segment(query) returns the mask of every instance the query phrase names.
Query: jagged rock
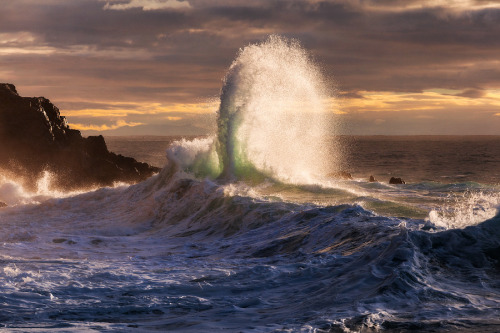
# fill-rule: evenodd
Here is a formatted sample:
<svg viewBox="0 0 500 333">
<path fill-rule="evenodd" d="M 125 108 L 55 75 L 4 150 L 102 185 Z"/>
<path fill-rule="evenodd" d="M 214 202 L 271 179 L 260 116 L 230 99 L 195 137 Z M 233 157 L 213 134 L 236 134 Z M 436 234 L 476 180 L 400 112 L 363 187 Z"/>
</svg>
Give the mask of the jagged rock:
<svg viewBox="0 0 500 333">
<path fill-rule="evenodd" d="M 353 179 L 351 174 L 349 172 L 343 171 L 338 171 L 330 173 L 327 175 L 329 178 L 340 179 L 351 180 Z"/>
<path fill-rule="evenodd" d="M 67 123 L 65 117 L 61 116 L 58 108 L 47 99 L 42 97 L 23 97 L 19 96 L 13 84 L 0 84 L 0 169 L 8 170 L 24 177 L 26 185 L 34 186 L 42 171 L 48 170 L 57 176 L 53 183 L 57 187 L 65 189 L 72 189 L 93 186 L 108 186 L 117 181 L 136 182 L 146 179 L 160 169 L 124 156 L 109 152 L 103 136 L 91 136 L 84 138 L 78 130 L 71 129 Z"/>
<path fill-rule="evenodd" d="M 405 181 L 403 179 L 394 177 L 391 177 L 389 181 L 389 184 L 405 184 Z"/>
<path fill-rule="evenodd" d="M 370 182 L 376 182 L 377 181 L 372 174 L 371 176 L 370 174 L 369 181 Z"/>
<path fill-rule="evenodd" d="M 0 201 L 0 208 L 3 208 L 9 206 L 5 203 Z"/>
</svg>

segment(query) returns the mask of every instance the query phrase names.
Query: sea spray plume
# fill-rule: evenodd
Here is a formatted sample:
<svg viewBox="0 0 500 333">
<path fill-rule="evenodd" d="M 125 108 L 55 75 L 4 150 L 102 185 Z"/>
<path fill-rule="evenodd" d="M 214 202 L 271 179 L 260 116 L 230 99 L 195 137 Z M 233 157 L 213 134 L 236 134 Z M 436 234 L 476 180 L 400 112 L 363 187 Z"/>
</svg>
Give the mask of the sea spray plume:
<svg viewBox="0 0 500 333">
<path fill-rule="evenodd" d="M 329 96 L 326 83 L 320 71 L 297 41 L 273 35 L 260 44 L 253 44 L 241 49 L 224 78 L 217 123 L 218 127 L 217 151 L 222 169 L 221 177 L 227 179 L 250 179 L 261 174 L 291 183 L 318 183 L 329 172 L 336 169 L 335 165 L 337 157 L 331 155 L 332 127 L 329 120 L 334 114 L 328 110 Z"/>
</svg>

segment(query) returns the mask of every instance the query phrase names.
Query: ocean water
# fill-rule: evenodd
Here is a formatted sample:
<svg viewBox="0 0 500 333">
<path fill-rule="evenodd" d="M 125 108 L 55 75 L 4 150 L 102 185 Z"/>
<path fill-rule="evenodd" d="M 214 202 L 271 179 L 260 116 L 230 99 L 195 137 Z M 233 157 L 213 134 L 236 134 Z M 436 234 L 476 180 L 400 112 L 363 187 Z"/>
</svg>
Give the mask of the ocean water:
<svg viewBox="0 0 500 333">
<path fill-rule="evenodd" d="M 412 183 L 425 182 L 457 183 L 464 182 L 479 182 L 485 184 L 500 184 L 500 136 L 443 136 L 416 135 L 412 136 L 350 136 L 330 137 L 332 143 L 336 141 L 343 147 L 343 158 L 340 162 L 342 170 L 351 173 L 355 179 L 368 180 L 370 175 L 382 182 L 388 182 L 391 177 L 399 177 Z M 106 141 L 109 149 L 117 153 L 132 157 L 158 167 L 163 167 L 166 163 L 165 151 L 170 147 L 172 143 L 182 139 L 181 136 L 107 136 Z M 197 137 L 184 137 L 189 140 Z"/>
<path fill-rule="evenodd" d="M 217 133 L 202 138 L 138 137 L 107 138 L 109 149 L 164 167 L 160 173 L 141 183 L 66 193 L 51 188 L 49 171 L 40 179 L 36 193 L 27 192 L 12 179 L 0 176 L 0 200 L 10 205 L 0 210 L 0 326 L 11 332 L 125 331 L 242 332 L 492 332 L 500 331 L 500 234 L 499 137 L 340 137 L 332 135 L 332 127 L 324 121 L 322 78 L 300 45 L 275 36 L 264 43 L 248 46 L 240 52 L 224 80 Z M 342 170 L 352 172 L 353 180 L 337 179 L 331 174 Z M 405 178 L 407 185 L 388 185 L 390 176 Z M 305 103 L 321 111 L 301 111 Z M 380 181 L 368 182 L 368 176 L 373 175 Z"/>
</svg>

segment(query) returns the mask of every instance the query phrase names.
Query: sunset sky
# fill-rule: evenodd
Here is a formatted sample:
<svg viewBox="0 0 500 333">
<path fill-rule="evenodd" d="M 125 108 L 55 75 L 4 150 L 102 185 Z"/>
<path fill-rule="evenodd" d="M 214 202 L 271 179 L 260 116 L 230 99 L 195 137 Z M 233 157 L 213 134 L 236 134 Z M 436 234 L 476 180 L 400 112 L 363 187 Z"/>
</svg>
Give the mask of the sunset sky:
<svg viewBox="0 0 500 333">
<path fill-rule="evenodd" d="M 241 47 L 263 40 L 271 33 L 298 39 L 324 71 L 337 92 L 332 98 L 331 111 L 342 124 L 342 134 L 500 134 L 500 1 L 476 0 L 352 0 L 314 1 L 222 0 L 10 0 L 0 3 L 0 82 L 14 83 L 22 96 L 46 96 L 68 117 L 70 127 L 82 130 L 82 134 L 133 135 L 206 134 L 213 130 L 222 78 Z"/>
</svg>

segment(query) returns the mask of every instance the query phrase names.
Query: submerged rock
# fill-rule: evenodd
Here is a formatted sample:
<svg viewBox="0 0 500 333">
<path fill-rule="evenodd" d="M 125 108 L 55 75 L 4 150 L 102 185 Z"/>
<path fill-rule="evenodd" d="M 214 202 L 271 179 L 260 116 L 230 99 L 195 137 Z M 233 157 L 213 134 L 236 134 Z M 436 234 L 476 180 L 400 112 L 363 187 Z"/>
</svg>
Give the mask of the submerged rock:
<svg viewBox="0 0 500 333">
<path fill-rule="evenodd" d="M 25 185 L 32 188 L 43 171 L 49 171 L 53 173 L 52 185 L 64 189 L 73 189 L 91 186 L 109 186 L 118 181 L 129 182 L 136 182 L 141 181 L 149 177 L 159 169 L 131 158 L 109 152 L 103 136 L 91 136 L 84 138 L 78 130 L 71 129 L 68 125 L 65 117 L 60 115 L 59 109 L 44 97 L 20 97 L 14 85 L 0 82 L 0 168 L 23 177 Z"/>
<path fill-rule="evenodd" d="M 406 184 L 404 180 L 401 178 L 391 177 L 389 181 L 389 184 Z"/>
</svg>

